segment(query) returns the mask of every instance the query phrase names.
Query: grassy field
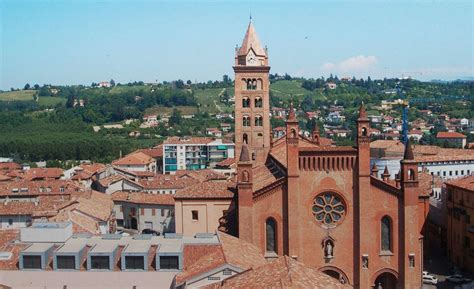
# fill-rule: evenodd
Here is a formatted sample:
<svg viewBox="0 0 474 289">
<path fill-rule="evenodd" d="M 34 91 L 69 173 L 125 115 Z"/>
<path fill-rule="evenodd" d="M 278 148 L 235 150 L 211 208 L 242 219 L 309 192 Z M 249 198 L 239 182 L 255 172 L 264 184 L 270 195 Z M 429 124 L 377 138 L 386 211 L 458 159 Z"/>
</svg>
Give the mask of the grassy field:
<svg viewBox="0 0 474 289">
<path fill-rule="evenodd" d="M 304 96 L 309 95 L 314 98 L 318 98 L 322 99 L 326 98 L 319 92 L 314 92 L 306 89 L 301 86 L 301 82 L 296 80 L 280 80 L 270 85 L 270 89 L 273 95 L 280 98 L 285 99 L 292 98 L 290 97 L 296 98 L 302 100 Z"/>
<path fill-rule="evenodd" d="M 127 86 L 123 85 L 125 86 L 115 86 L 111 88 L 109 93 L 112 94 L 116 94 L 131 91 L 138 91 L 142 89 L 145 91 L 149 91 L 151 87 L 149 86 L 144 85 L 142 86 Z M 105 89 L 103 88 L 97 88 L 100 89 Z"/>
<path fill-rule="evenodd" d="M 18 90 L 20 91 L 2 92 L 0 94 L 0 101 L 24 101 L 33 100 L 33 97 L 36 92 L 35 90 Z"/>
<path fill-rule="evenodd" d="M 226 105 L 220 102 L 220 95 L 224 92 L 224 88 L 210 88 L 208 89 L 198 89 L 194 90 L 194 95 L 197 101 L 200 105 L 201 111 L 206 111 L 210 113 L 227 112 L 232 111 L 232 107 Z M 234 88 L 227 88 L 227 92 L 230 96 L 234 96 Z"/>
<path fill-rule="evenodd" d="M 38 104 L 42 106 L 54 106 L 58 104 L 64 105 L 65 104 L 67 100 L 65 98 L 59 97 L 39 97 L 39 99 Z"/>
</svg>

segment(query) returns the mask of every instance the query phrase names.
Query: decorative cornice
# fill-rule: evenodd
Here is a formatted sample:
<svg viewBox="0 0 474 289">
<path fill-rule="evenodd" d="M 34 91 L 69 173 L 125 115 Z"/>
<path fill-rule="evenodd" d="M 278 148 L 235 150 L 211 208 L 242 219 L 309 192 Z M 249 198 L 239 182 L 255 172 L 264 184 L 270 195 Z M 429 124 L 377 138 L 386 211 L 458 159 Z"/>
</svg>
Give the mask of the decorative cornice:
<svg viewBox="0 0 474 289">
<path fill-rule="evenodd" d="M 400 189 L 390 184 L 383 181 L 372 176 L 370 177 L 371 185 L 372 185 L 380 189 L 398 197 L 401 197 L 402 195 Z"/>
<path fill-rule="evenodd" d="M 277 180 L 269 185 L 253 193 L 253 199 L 254 201 L 258 201 L 272 194 L 276 191 L 276 189 L 282 185 L 286 182 L 286 178 L 284 177 L 282 177 Z"/>
<path fill-rule="evenodd" d="M 259 72 L 268 73 L 270 70 L 270 66 L 233 66 L 234 72 L 238 73 L 255 72 Z"/>
</svg>

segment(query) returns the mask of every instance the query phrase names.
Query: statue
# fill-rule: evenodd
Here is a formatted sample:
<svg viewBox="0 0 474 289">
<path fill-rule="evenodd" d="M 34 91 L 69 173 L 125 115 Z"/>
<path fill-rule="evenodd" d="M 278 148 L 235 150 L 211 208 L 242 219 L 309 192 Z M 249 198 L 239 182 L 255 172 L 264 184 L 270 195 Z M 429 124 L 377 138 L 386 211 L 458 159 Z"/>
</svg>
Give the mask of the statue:
<svg viewBox="0 0 474 289">
<path fill-rule="evenodd" d="M 383 289 L 381 282 L 380 281 L 377 287 L 377 289 Z"/>
<path fill-rule="evenodd" d="M 331 241 L 329 239 L 326 243 L 325 251 L 326 255 L 325 253 L 326 258 L 333 258 L 333 246 Z"/>
<path fill-rule="evenodd" d="M 368 259 L 367 257 L 363 257 L 362 262 L 362 268 L 367 269 L 368 269 Z"/>
</svg>

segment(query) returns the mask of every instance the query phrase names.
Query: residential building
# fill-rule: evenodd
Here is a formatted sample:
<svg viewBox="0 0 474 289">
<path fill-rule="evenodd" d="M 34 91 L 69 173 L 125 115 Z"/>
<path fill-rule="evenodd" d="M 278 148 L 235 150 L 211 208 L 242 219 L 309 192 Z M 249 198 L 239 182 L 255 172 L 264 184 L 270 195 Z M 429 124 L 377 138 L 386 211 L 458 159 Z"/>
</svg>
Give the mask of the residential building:
<svg viewBox="0 0 474 289">
<path fill-rule="evenodd" d="M 173 174 L 180 170 L 197 170 L 211 168 L 217 163 L 228 158 L 233 158 L 234 156 L 235 145 L 231 142 L 220 139 L 201 137 L 187 137 L 183 138 L 175 137 L 169 137 L 163 144 L 163 174 Z"/>
<path fill-rule="evenodd" d="M 122 229 L 129 229 L 137 232 L 141 232 L 145 229 L 152 229 L 162 234 L 175 232 L 174 202 L 173 195 L 169 194 L 154 194 L 141 191 L 142 192 L 131 192 L 117 191 L 111 195 L 114 203 L 114 211 L 116 218 L 117 228 Z"/>
<path fill-rule="evenodd" d="M 141 151 L 136 151 L 129 154 L 124 157 L 114 161 L 111 163 L 116 167 L 122 169 L 131 171 L 144 172 L 156 172 L 156 160 L 149 155 Z"/>
<path fill-rule="evenodd" d="M 461 148 L 465 148 L 467 143 L 467 137 L 464 135 L 460 133 L 456 132 L 438 132 L 436 138 L 439 140 L 444 141 L 450 144 L 451 145 L 452 144 L 456 146 Z"/>
<path fill-rule="evenodd" d="M 206 181 L 184 189 L 177 192 L 174 197 L 175 201 L 176 232 L 187 236 L 191 236 L 200 233 L 213 233 L 219 228 L 219 220 L 226 214 L 230 207 L 234 194 L 233 188 L 235 184 L 224 181 Z"/>
<path fill-rule="evenodd" d="M 206 128 L 206 135 L 207 135 L 219 138 L 222 137 L 222 131 L 217 128 Z"/>
<path fill-rule="evenodd" d="M 474 176 L 468 176 L 459 179 L 451 180 L 446 183 L 447 197 L 447 234 L 448 256 L 455 265 L 462 269 L 474 271 L 474 225 L 472 220 L 474 215 Z"/>
<path fill-rule="evenodd" d="M 418 171 L 426 170 L 430 174 L 445 179 L 457 178 L 468 175 L 474 172 L 474 151 L 470 150 L 440 148 L 442 147 L 423 145 L 414 145 L 413 148 L 415 159 L 418 163 Z M 400 162 L 403 158 L 404 146 L 402 142 L 397 140 L 377 140 L 370 143 L 371 164 L 375 163 L 377 167 L 382 168 L 387 167 L 391 177 L 395 177 L 398 173 L 400 169 Z"/>
</svg>

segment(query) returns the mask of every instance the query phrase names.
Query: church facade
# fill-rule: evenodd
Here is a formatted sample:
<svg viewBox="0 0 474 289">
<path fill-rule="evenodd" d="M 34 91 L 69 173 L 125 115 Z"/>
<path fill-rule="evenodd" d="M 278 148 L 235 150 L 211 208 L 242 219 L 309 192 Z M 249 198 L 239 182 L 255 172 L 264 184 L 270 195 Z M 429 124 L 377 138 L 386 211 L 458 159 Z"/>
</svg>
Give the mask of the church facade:
<svg viewBox="0 0 474 289">
<path fill-rule="evenodd" d="M 269 61 L 267 48 L 262 48 L 254 27 L 250 22 L 241 47 L 236 48 L 235 67 L 235 126 L 236 154 L 238 161 L 235 209 L 239 238 L 257 245 L 269 260 L 282 255 L 287 255 L 357 288 L 422 288 L 423 237 L 420 233 L 428 212 L 428 196 L 423 193 L 419 185 L 417 164 L 414 160 L 411 147 L 408 143 L 399 175 L 394 181 L 387 173 L 377 178 L 378 167 L 370 168 L 369 123 L 363 104 L 360 109 L 357 124 L 357 138 L 354 146 L 333 146 L 330 141 L 314 130 L 310 139 L 300 135 L 295 110 L 291 106 L 286 125 L 286 136 L 272 140 L 269 113 Z"/>
</svg>

